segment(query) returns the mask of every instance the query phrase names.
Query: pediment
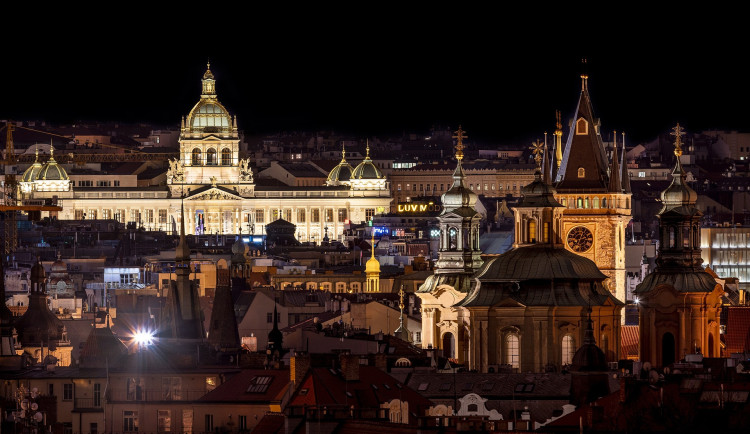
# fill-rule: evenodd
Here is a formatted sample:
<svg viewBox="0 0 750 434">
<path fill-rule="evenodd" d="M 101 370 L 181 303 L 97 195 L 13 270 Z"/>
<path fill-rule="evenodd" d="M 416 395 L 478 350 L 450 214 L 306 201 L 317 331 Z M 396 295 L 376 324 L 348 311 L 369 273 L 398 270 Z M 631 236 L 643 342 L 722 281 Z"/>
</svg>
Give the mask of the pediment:
<svg viewBox="0 0 750 434">
<path fill-rule="evenodd" d="M 216 187 L 212 187 L 207 190 L 195 193 L 195 194 L 186 198 L 186 200 L 241 200 L 242 197 L 232 192 L 222 189 Z"/>
</svg>

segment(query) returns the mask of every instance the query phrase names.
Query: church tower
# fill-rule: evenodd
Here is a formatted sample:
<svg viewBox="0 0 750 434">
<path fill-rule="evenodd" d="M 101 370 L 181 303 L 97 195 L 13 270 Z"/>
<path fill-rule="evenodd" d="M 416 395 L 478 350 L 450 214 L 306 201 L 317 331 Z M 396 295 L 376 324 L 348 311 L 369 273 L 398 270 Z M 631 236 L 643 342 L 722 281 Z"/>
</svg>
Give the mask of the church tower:
<svg viewBox="0 0 750 434">
<path fill-rule="evenodd" d="M 722 288 L 710 274 L 703 269 L 700 245 L 700 219 L 703 215 L 696 207 L 697 193 L 686 184 L 686 174 L 681 165 L 682 146 L 681 137 L 684 133 L 679 124 L 674 128 L 676 165 L 672 173 L 672 183 L 661 195 L 663 206 L 657 216 L 659 220 L 659 249 L 656 261 L 656 267 L 636 288 L 635 293 L 639 298 L 640 355 L 642 361 L 649 361 L 655 366 L 665 367 L 683 358 L 686 354 L 700 353 L 708 357 L 720 357 L 720 343 L 719 330 Z"/>
<path fill-rule="evenodd" d="M 366 263 L 365 273 L 366 275 L 366 292 L 380 292 L 380 285 L 379 281 L 380 273 L 380 265 L 379 261 L 375 257 L 375 250 L 374 231 L 373 233 L 371 244 L 371 257 Z"/>
<path fill-rule="evenodd" d="M 160 338 L 183 340 L 200 341 L 205 340 L 205 333 L 203 325 L 203 317 L 199 301 L 197 284 L 190 279 L 191 267 L 190 249 L 185 236 L 184 211 L 183 206 L 180 233 L 180 240 L 176 250 L 175 264 L 176 272 L 176 279 L 171 284 L 162 316 L 162 325 L 160 329 Z"/>
<path fill-rule="evenodd" d="M 631 219 L 630 190 L 627 170 L 618 156 L 616 138 L 611 160 L 607 155 L 602 141 L 599 118 L 595 119 L 588 88 L 588 75 L 581 75 L 582 86 L 578 104 L 572 120 L 563 154 L 555 173 L 557 199 L 565 208 L 562 221 L 563 243 L 568 250 L 594 261 L 599 269 L 608 277 L 604 284 L 619 300 L 624 301 L 626 289 L 625 254 L 625 228 Z M 562 147 L 558 145 L 556 151 Z"/>
<path fill-rule="evenodd" d="M 468 327 L 463 315 L 466 311 L 453 306 L 465 297 L 471 288 L 471 277 L 483 264 L 479 247 L 479 227 L 481 216 L 475 208 L 478 196 L 466 186 L 462 164 L 465 133 L 460 126 L 454 137 L 457 141 L 456 152 L 457 165 L 453 175 L 453 183 L 450 188 L 442 197 L 443 211 L 438 217 L 440 232 L 439 252 L 434 274 L 428 277 L 416 293 L 421 298 L 422 312 L 422 343 L 424 348 L 440 349 L 444 357 L 458 359 L 461 364 L 468 358 Z"/>
</svg>

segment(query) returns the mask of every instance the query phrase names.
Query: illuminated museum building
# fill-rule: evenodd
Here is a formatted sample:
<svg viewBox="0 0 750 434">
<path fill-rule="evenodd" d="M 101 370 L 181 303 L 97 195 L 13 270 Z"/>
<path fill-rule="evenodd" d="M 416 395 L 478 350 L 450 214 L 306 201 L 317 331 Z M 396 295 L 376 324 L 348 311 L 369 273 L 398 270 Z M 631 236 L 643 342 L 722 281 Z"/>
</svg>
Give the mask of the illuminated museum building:
<svg viewBox="0 0 750 434">
<path fill-rule="evenodd" d="M 174 231 L 180 224 L 180 206 L 183 201 L 188 219 L 186 230 L 188 234 L 210 234 L 263 233 L 265 224 L 282 218 L 297 225 L 297 238 L 302 241 L 320 241 L 326 232 L 333 239 L 340 238 L 347 223 L 359 223 L 369 220 L 375 215 L 389 211 L 391 199 L 386 178 L 372 162 L 368 155 L 358 166 L 352 167 L 345 160 L 331 172 L 325 186 L 315 187 L 266 186 L 255 182 L 249 159 L 240 159 L 237 121 L 217 99 L 214 76 L 208 68 L 202 78 L 202 91 L 200 99 L 180 124 L 180 159 L 171 160 L 166 176 L 166 186 L 148 187 L 121 186 L 115 181 L 116 187 L 73 186 L 68 173 L 54 160 L 54 148 L 45 164 L 38 160 L 24 172 L 20 184 L 24 199 L 39 199 L 56 198 L 63 208 L 58 217 L 62 219 L 115 219 L 122 223 L 134 222 L 148 229 Z"/>
</svg>

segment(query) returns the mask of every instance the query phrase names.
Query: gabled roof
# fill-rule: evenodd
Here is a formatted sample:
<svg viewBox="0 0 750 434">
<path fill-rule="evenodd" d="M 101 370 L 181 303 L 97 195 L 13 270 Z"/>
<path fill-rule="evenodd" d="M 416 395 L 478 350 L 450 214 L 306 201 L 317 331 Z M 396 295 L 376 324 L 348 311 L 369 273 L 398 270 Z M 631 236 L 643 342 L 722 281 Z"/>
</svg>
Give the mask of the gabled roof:
<svg viewBox="0 0 750 434">
<path fill-rule="evenodd" d="M 290 384 L 290 374 L 288 370 L 278 370 L 246 369 L 233 376 L 216 388 L 199 399 L 199 403 L 217 403 L 221 402 L 242 403 L 268 403 L 281 401 Z"/>
<path fill-rule="evenodd" d="M 582 90 L 579 99 L 568 134 L 562 161 L 556 179 L 558 192 L 562 193 L 567 189 L 599 189 L 604 191 L 608 188 L 607 161 L 598 127 L 598 121 L 594 116 L 587 84 L 587 78 L 583 78 Z M 578 123 L 582 118 L 585 122 L 586 129 L 577 130 Z M 579 178 L 579 168 L 584 168 L 584 176 Z"/>
</svg>

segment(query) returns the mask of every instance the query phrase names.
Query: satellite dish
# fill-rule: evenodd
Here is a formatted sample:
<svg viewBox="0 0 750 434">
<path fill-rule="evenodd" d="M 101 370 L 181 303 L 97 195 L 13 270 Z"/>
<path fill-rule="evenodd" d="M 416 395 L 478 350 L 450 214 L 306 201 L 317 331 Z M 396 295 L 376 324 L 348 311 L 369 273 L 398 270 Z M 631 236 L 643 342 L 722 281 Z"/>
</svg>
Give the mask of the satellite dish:
<svg viewBox="0 0 750 434">
<path fill-rule="evenodd" d="M 669 375 L 670 373 L 670 369 L 671 368 L 668 367 L 664 368 L 664 373 L 665 375 Z"/>
<path fill-rule="evenodd" d="M 20 418 L 23 419 L 26 417 L 26 412 L 27 411 L 23 410 L 20 413 Z"/>
<path fill-rule="evenodd" d="M 21 408 L 24 410 L 28 409 L 28 407 L 29 401 L 25 399 L 21 402 Z"/>
<path fill-rule="evenodd" d="M 34 393 L 38 393 L 38 388 L 36 387 L 34 387 L 30 390 Z"/>
<path fill-rule="evenodd" d="M 36 411 L 38 408 L 38 404 L 36 403 L 32 403 L 31 406 L 31 410 Z"/>
<path fill-rule="evenodd" d="M 643 365 L 643 369 L 647 371 L 650 371 L 652 366 L 650 362 L 645 362 Z"/>
<path fill-rule="evenodd" d="M 35 413 L 33 417 L 35 421 L 40 422 L 43 420 L 43 416 L 42 413 L 38 412 L 36 413 Z"/>
</svg>

